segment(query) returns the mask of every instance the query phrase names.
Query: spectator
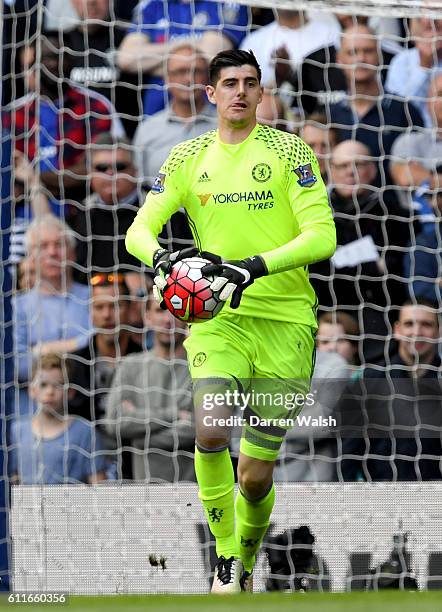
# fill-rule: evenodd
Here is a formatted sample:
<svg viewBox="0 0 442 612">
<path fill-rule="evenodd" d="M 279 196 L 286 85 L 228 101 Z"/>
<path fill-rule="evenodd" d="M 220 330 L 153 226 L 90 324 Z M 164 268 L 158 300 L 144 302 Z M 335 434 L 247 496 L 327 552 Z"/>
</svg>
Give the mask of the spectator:
<svg viewBox="0 0 442 612">
<path fill-rule="evenodd" d="M 341 311 L 323 313 L 318 319 L 317 351 L 311 389 L 316 400 L 312 407 L 305 406 L 301 415 L 308 418 L 321 418 L 336 417 L 335 410 L 348 379 L 358 360 L 358 347 L 359 327 L 353 316 Z M 336 479 L 336 465 L 337 450 L 333 427 L 319 428 L 303 424 L 287 433 L 284 458 L 275 469 L 276 479 L 282 481 L 331 481 Z"/>
<path fill-rule="evenodd" d="M 77 210 L 77 214 L 73 218 L 71 224 L 79 239 L 77 253 L 81 274 L 80 279 L 84 281 L 84 276 L 102 272 L 120 272 L 128 274 L 127 281 L 133 274 L 137 277 L 140 271 L 140 261 L 127 253 L 124 244 L 125 235 L 140 206 L 140 198 L 137 188 L 138 178 L 129 141 L 125 138 L 114 139 L 110 133 L 103 133 L 97 138 L 91 153 L 92 174 L 91 181 L 92 193 Z M 174 240 L 191 240 L 191 234 L 183 213 L 177 212 L 161 234 L 161 239 L 168 248 Z"/>
<path fill-rule="evenodd" d="M 129 289 L 130 295 L 130 307 L 128 321 L 131 339 L 141 347 L 150 350 L 153 342 L 153 331 L 146 327 L 145 322 L 145 314 L 147 298 L 153 286 L 153 282 L 150 276 L 143 274 L 127 274 L 125 279 Z"/>
<path fill-rule="evenodd" d="M 436 196 L 436 216 L 433 223 L 428 223 L 428 229 L 422 231 L 416 237 L 416 241 L 405 254 L 404 263 L 404 275 L 408 280 L 408 289 L 411 298 L 425 298 L 441 306 L 442 304 L 442 261 L 441 256 L 442 234 L 441 226 L 442 206 L 442 193 L 440 190 Z"/>
<path fill-rule="evenodd" d="M 316 50 L 305 58 L 302 64 L 300 79 L 298 86 L 300 100 L 295 98 L 295 103 L 302 108 L 305 114 L 326 111 L 330 105 L 346 98 L 347 92 L 347 83 L 343 72 L 337 64 L 337 55 L 340 44 L 340 39 L 334 45 L 326 46 Z M 379 72 L 383 84 L 387 76 L 387 69 L 395 53 L 399 50 L 397 46 L 392 48 L 391 41 L 376 32 Z M 341 31 L 356 26 L 367 26 L 369 21 L 367 17 L 342 14 L 336 15 Z"/>
<path fill-rule="evenodd" d="M 47 196 L 33 165 L 27 160 L 26 156 L 18 151 L 14 151 L 14 187 L 13 210 L 13 224 L 11 227 L 9 263 L 14 264 L 18 264 L 25 255 L 25 246 L 24 241 L 25 233 L 31 219 L 40 217 L 50 213 L 50 209 Z"/>
<path fill-rule="evenodd" d="M 78 86 L 88 87 L 106 97 L 112 103 L 123 123 L 127 133 L 132 136 L 135 130 L 141 110 L 138 105 L 137 79 L 134 74 L 121 72 L 115 62 L 117 49 L 125 36 L 126 30 L 121 27 L 118 22 L 110 17 L 111 0 L 72 0 L 73 5 L 79 17 L 79 22 L 73 29 L 63 32 L 61 38 L 65 52 L 69 54 L 70 72 L 68 76 L 71 82 Z"/>
<path fill-rule="evenodd" d="M 428 113 L 432 120 L 432 128 L 400 135 L 394 143 L 391 153 L 391 174 L 395 183 L 404 189 L 403 196 L 404 204 L 409 208 L 414 208 L 419 215 L 431 215 L 433 211 L 431 193 L 442 186 L 442 140 L 441 136 L 442 124 L 442 72 L 438 72 L 431 81 L 428 93 Z"/>
<path fill-rule="evenodd" d="M 285 111 L 284 105 L 279 95 L 275 92 L 268 90 L 264 90 L 263 93 L 261 102 L 257 105 L 257 119 L 258 123 L 270 126 L 283 131 L 286 131 Z"/>
<path fill-rule="evenodd" d="M 406 301 L 400 309 L 398 321 L 394 324 L 394 335 L 398 345 L 397 353 L 380 365 L 366 369 L 363 378 L 352 386 L 340 409 L 348 431 L 343 430 L 342 447 L 343 451 L 342 464 L 338 467 L 339 478 L 345 480 L 392 481 L 441 480 L 440 459 L 442 452 L 440 433 L 442 424 L 440 407 L 442 398 L 440 383 L 441 361 L 438 354 L 439 324 L 437 309 L 427 300 Z"/>
<path fill-rule="evenodd" d="M 38 406 L 37 413 L 31 418 L 17 420 L 12 424 L 11 437 L 10 470 L 14 484 L 22 485 L 96 483 L 105 479 L 106 460 L 103 454 L 100 434 L 90 423 L 78 417 L 68 416 L 67 411 L 68 396 L 73 392 L 68 386 L 68 379 L 69 364 L 56 354 L 47 353 L 35 364 L 30 393 Z"/>
<path fill-rule="evenodd" d="M 322 313 L 318 320 L 317 350 L 322 353 L 327 352 L 336 353 L 346 360 L 348 365 L 353 367 L 359 363 L 358 348 L 359 332 L 359 326 L 355 318 L 351 314 L 341 311 Z"/>
<path fill-rule="evenodd" d="M 135 449 L 132 455 L 133 474 L 135 479 L 157 482 L 175 482 L 179 480 L 195 480 L 193 464 L 194 438 L 195 434 L 191 421 L 192 410 L 191 383 L 183 342 L 186 336 L 186 325 L 161 308 L 155 300 L 151 299 L 147 301 L 146 323 L 154 332 L 153 347 L 151 351 L 129 356 L 122 361 L 116 373 L 107 404 L 107 432 L 116 439 L 119 447 L 125 441 Z"/>
<path fill-rule="evenodd" d="M 410 131 L 417 126 L 423 126 L 423 120 L 418 110 L 412 105 L 387 90 L 383 91 L 379 75 L 379 58 L 377 45 L 373 33 L 368 27 L 358 25 L 345 30 L 342 35 L 340 48 L 337 57 L 338 62 L 344 73 L 347 85 L 347 98 L 330 106 L 330 116 L 332 124 L 337 130 L 338 140 L 354 139 L 364 143 L 370 150 L 372 156 L 379 159 L 378 178 L 383 186 L 391 183 L 388 167 L 389 157 L 394 140 L 406 130 Z"/>
<path fill-rule="evenodd" d="M 314 113 L 307 118 L 300 130 L 300 137 L 310 146 L 317 157 L 322 177 L 325 183 L 329 184 L 329 162 L 332 148 L 336 145 L 337 139 L 335 129 L 328 127 L 326 114 Z"/>
<path fill-rule="evenodd" d="M 55 352 L 64 353 L 77 350 L 87 344 L 90 331 L 89 306 L 89 289 L 73 281 L 72 272 L 75 249 L 75 238 L 72 232 L 63 221 L 51 215 L 45 215 L 31 222 L 26 233 L 26 244 L 28 255 L 35 269 L 36 281 L 32 289 L 16 296 L 14 303 L 14 335 L 17 373 L 19 382 L 26 383 L 30 380 L 33 357 Z M 27 410 L 27 405 L 21 393 L 21 410 Z"/>
<path fill-rule="evenodd" d="M 339 37 L 339 29 L 334 21 L 316 19 L 310 20 L 303 11 L 287 9 L 275 9 L 275 21 L 254 31 L 245 38 L 241 45 L 242 49 L 253 51 L 262 70 L 262 86 L 270 88 L 279 87 L 287 82 L 291 88 L 297 87 L 295 74 L 305 57 L 314 51 L 324 46 L 336 43 Z"/>
<path fill-rule="evenodd" d="M 209 130 L 216 129 L 217 125 L 214 109 L 207 101 L 204 88 L 208 81 L 208 67 L 206 59 L 198 49 L 185 42 L 174 48 L 173 53 L 168 57 L 166 65 L 165 85 L 169 95 L 170 102 L 168 107 L 143 121 L 137 128 L 134 139 L 134 144 L 136 148 L 136 161 L 139 174 L 151 184 L 157 175 L 171 148 L 178 143 L 195 137 Z"/>
<path fill-rule="evenodd" d="M 54 214 L 64 215 L 63 201 L 69 198 L 75 199 L 84 192 L 86 169 L 85 153 L 91 142 L 100 132 L 112 130 L 116 135 L 122 135 L 123 129 L 115 114 L 113 107 L 104 97 L 85 89 L 72 87 L 66 78 L 70 71 L 67 54 L 62 54 L 58 45 L 58 36 L 53 34 L 43 37 L 41 44 L 41 58 L 35 56 L 35 45 L 28 50 L 27 61 L 34 61 L 34 66 L 41 66 L 40 70 L 35 76 L 35 80 L 28 79 L 29 83 L 34 83 L 35 91 L 10 104 L 3 118 L 5 126 L 11 130 L 16 150 L 26 155 L 31 162 L 35 159 L 39 162 L 41 181 L 48 189 L 52 195 L 50 203 Z M 36 132 L 39 136 L 37 149 Z"/>
<path fill-rule="evenodd" d="M 144 95 L 144 114 L 153 115 L 167 106 L 167 92 L 163 85 L 163 73 L 165 61 L 174 52 L 175 48 L 185 42 L 196 44 L 209 59 L 222 50 L 232 48 L 240 43 L 247 29 L 249 22 L 249 12 L 247 8 L 233 3 L 195 0 L 190 3 L 177 0 L 165 3 L 161 0 L 152 0 L 148 2 L 140 2 L 135 13 L 135 21 L 131 30 L 120 46 L 117 60 L 121 69 L 135 74 L 146 73 L 146 87 Z"/>
<path fill-rule="evenodd" d="M 330 198 L 336 226 L 338 247 L 332 259 L 309 266 L 311 281 L 317 294 L 320 306 L 326 308 L 337 308 L 358 314 L 359 324 L 365 336 L 363 353 L 365 358 L 374 358 L 378 353 L 383 354 L 383 336 L 387 333 L 388 325 L 382 311 L 389 304 L 401 304 L 406 296 L 402 285 L 392 277 L 401 276 L 403 252 L 410 236 L 409 219 L 399 206 L 393 202 L 386 205 L 379 190 L 374 185 L 376 166 L 370 157 L 368 148 L 363 143 L 347 140 L 335 146 L 332 152 L 331 165 L 331 185 Z"/>
<path fill-rule="evenodd" d="M 345 381 L 349 378 L 350 372 L 347 361 L 336 352 L 327 352 L 318 350 L 316 354 L 316 361 L 311 386 L 311 392 L 315 399 L 314 406 L 304 406 L 298 426 L 293 428 L 287 433 L 282 453 L 274 472 L 274 481 L 291 481 L 328 482 L 336 479 L 336 445 L 333 436 L 333 427 L 317 427 L 302 421 L 301 417 L 315 419 L 326 419 L 334 415 L 335 408 L 345 387 Z"/>
<path fill-rule="evenodd" d="M 105 436 L 104 442 L 107 448 L 113 448 L 113 441 L 109 440 L 104 431 L 104 420 L 106 408 L 106 400 L 115 370 L 121 359 L 128 354 L 141 351 L 141 347 L 131 339 L 128 326 L 129 310 L 129 290 L 123 274 L 111 274 L 96 274 L 91 278 L 92 296 L 92 303 L 91 307 L 92 321 L 95 331 L 86 347 L 71 354 L 73 364 L 72 385 L 76 392 L 70 403 L 70 409 L 72 413 L 78 414 L 94 422 Z"/>
<path fill-rule="evenodd" d="M 98 272 L 110 272 L 119 270 L 123 272 L 140 272 L 140 262 L 128 254 L 124 246 L 125 235 L 139 208 L 139 196 L 137 188 L 137 175 L 130 143 L 126 137 L 114 139 L 108 131 L 98 136 L 91 151 L 91 187 L 92 193 L 83 203 L 71 220 L 71 226 L 77 234 L 77 259 L 83 273 L 92 275 Z"/>
<path fill-rule="evenodd" d="M 404 97 L 414 103 L 421 113 L 428 128 L 432 126 L 432 119 L 428 111 L 427 102 L 427 95 L 430 82 L 436 71 L 442 69 L 442 19 L 433 19 L 426 17 L 413 19 L 412 26 L 412 38 L 416 39 L 414 48 L 402 50 L 392 61 L 388 73 L 386 87 L 389 91 Z"/>
</svg>

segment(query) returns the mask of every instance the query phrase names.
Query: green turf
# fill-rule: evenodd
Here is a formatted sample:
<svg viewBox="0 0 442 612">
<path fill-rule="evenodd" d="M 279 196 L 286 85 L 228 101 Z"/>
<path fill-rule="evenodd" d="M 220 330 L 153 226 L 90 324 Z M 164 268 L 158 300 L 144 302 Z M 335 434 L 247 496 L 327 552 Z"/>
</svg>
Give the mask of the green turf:
<svg viewBox="0 0 442 612">
<path fill-rule="evenodd" d="M 210 612 L 214 611 L 243 612 L 258 612 L 262 610 L 266 612 L 412 612 L 442 612 L 442 592 L 404 592 L 390 591 L 379 593 L 356 593 L 330 594 L 326 593 L 294 594 L 262 594 L 231 596 L 222 597 L 205 595 L 197 596 L 177 596 L 165 595 L 90 597 L 71 597 L 68 604 L 62 605 L 12 604 L 7 602 L 7 595 L 0 598 L 0 608 L 19 609 L 31 609 L 35 612 L 62 610 L 66 612 L 92 612 L 96 611 L 117 612 L 145 612 L 152 610 L 159 612 Z"/>
</svg>

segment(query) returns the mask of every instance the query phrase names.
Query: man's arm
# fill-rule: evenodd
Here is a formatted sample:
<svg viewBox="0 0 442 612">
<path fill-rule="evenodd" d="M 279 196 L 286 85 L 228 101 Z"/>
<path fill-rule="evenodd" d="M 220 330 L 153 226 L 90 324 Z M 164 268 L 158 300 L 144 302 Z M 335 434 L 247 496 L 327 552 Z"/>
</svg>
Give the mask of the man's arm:
<svg viewBox="0 0 442 612">
<path fill-rule="evenodd" d="M 117 64 L 124 71 L 131 73 L 146 72 L 163 78 L 164 74 L 164 65 L 169 55 L 173 53 L 174 49 L 183 44 L 183 39 L 179 38 L 167 43 L 154 43 L 150 42 L 149 36 L 140 32 L 130 32 L 123 40 L 120 46 L 117 57 Z M 185 42 L 196 46 L 210 59 L 220 51 L 232 48 L 232 41 L 226 36 L 220 32 L 214 31 L 207 31 L 200 38 L 192 37 L 186 38 Z"/>
<path fill-rule="evenodd" d="M 292 168 L 287 188 L 292 205 L 293 212 L 299 231 L 299 235 L 285 245 L 261 254 L 269 274 L 277 273 L 304 266 L 329 258 L 334 252 L 336 248 L 336 230 L 326 188 L 322 180 L 318 164 L 312 152 L 310 152 L 310 157 L 305 164 L 294 163 L 296 168 Z M 312 176 L 310 184 L 308 178 L 303 180 L 312 186 L 302 186 L 298 183 L 304 179 L 299 179 L 294 170 L 300 168 L 305 168 L 310 164 L 312 172 Z"/>
<path fill-rule="evenodd" d="M 181 206 L 185 204 L 185 193 L 183 186 L 185 179 L 179 169 L 170 174 L 168 164 L 169 156 L 155 180 L 151 190 L 148 194 L 144 204 L 138 212 L 126 235 L 125 244 L 128 252 L 149 266 L 152 266 L 154 252 L 162 248 L 156 239 L 161 232 L 164 225 L 174 213 L 178 211 Z"/>
</svg>

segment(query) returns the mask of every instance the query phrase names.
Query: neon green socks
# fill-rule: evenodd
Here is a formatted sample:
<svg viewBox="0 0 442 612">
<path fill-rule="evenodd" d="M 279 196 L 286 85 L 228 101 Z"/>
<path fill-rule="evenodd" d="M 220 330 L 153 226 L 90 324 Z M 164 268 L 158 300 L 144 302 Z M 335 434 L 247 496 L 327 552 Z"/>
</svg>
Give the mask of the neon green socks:
<svg viewBox="0 0 442 612">
<path fill-rule="evenodd" d="M 275 492 L 273 482 L 271 489 L 263 498 L 253 501 L 246 499 L 239 488 L 235 506 L 236 528 L 236 537 L 237 549 L 246 571 L 252 572 L 256 559 L 256 554 L 259 549 L 270 522 L 270 516 L 274 505 L 275 497 Z"/>
<path fill-rule="evenodd" d="M 237 558 L 238 553 L 235 535 L 234 523 L 235 519 L 234 488 L 235 483 L 232 463 L 228 448 L 222 451 L 205 453 L 195 448 L 195 470 L 199 487 L 199 496 L 204 508 L 210 530 L 216 539 L 216 550 L 218 557 L 222 555 L 227 558 L 233 556 Z"/>
</svg>

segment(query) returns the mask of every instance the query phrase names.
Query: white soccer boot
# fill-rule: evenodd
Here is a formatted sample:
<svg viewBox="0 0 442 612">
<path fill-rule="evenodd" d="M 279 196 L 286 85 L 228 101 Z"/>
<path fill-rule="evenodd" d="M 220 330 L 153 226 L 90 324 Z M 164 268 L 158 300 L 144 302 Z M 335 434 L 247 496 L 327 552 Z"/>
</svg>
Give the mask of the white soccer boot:
<svg viewBox="0 0 442 612">
<path fill-rule="evenodd" d="M 216 564 L 212 588 L 210 592 L 217 594 L 234 594 L 241 593 L 240 579 L 244 571 L 242 561 L 239 559 L 235 559 L 233 556 L 227 559 L 223 556 L 221 556 Z"/>
</svg>

